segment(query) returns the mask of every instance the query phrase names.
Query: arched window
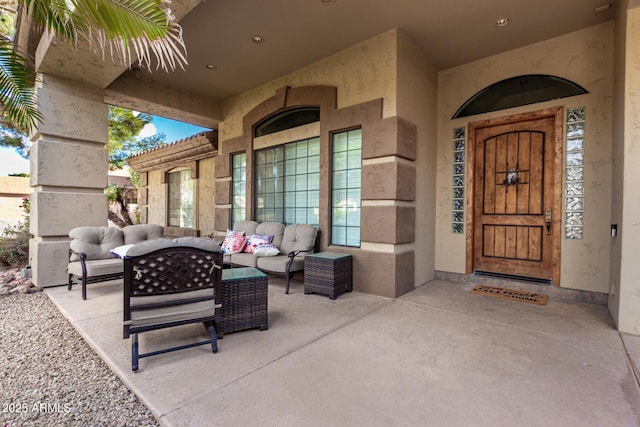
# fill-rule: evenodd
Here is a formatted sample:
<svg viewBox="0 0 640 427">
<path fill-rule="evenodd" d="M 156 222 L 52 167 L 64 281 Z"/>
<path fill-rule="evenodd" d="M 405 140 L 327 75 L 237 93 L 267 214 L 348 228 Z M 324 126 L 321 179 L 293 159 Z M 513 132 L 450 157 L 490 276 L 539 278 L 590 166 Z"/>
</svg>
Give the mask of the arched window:
<svg viewBox="0 0 640 427">
<path fill-rule="evenodd" d="M 535 75 L 531 74 L 514 77 L 497 82 L 479 91 L 463 104 L 453 116 L 453 119 L 530 104 L 588 93 L 582 86 L 563 78 L 550 75 Z"/>
<path fill-rule="evenodd" d="M 319 121 L 320 119 L 320 107 L 301 107 L 284 111 L 267 118 L 255 126 L 254 137 L 258 137 L 273 133 L 292 128 Z"/>
</svg>

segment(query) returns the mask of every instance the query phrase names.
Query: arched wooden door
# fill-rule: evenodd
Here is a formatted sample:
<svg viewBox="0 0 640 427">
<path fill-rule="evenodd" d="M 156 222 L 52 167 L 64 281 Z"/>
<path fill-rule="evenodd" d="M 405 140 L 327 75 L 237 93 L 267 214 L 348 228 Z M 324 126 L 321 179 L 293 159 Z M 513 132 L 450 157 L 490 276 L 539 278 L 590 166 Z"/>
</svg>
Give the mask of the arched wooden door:
<svg viewBox="0 0 640 427">
<path fill-rule="evenodd" d="M 562 126 L 562 110 L 555 109 L 470 124 L 470 160 L 472 192 L 469 196 L 471 219 L 471 234 L 468 244 L 472 246 L 472 271 L 483 272 L 537 279 L 558 284 L 559 280 L 561 173 L 562 146 L 561 129 L 557 129 L 558 125 Z"/>
</svg>

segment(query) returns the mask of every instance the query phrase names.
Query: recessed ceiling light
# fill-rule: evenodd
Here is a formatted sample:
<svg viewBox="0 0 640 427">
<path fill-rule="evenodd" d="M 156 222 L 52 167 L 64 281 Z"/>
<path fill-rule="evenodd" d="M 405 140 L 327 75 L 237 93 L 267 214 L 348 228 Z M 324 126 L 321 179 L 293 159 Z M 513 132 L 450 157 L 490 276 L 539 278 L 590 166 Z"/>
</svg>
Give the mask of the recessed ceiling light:
<svg viewBox="0 0 640 427">
<path fill-rule="evenodd" d="M 205 66 L 207 69 L 214 70 L 218 68 L 213 64 L 208 64 Z"/>
<path fill-rule="evenodd" d="M 326 5 L 330 5 L 335 4 L 336 0 L 321 0 L 321 4 L 322 3 Z"/>
<path fill-rule="evenodd" d="M 256 44 L 260 44 L 264 43 L 264 41 L 263 37 L 259 36 L 260 35 L 255 35 L 251 37 L 251 40 Z"/>
<path fill-rule="evenodd" d="M 604 4 L 595 8 L 594 9 L 594 13 L 597 14 L 602 13 L 608 11 L 611 7 L 612 6 L 611 3 L 607 3 L 605 4 Z"/>
<path fill-rule="evenodd" d="M 511 21 L 511 19 L 507 17 L 502 17 L 504 18 L 501 18 L 496 21 L 496 26 L 499 27 L 504 27 L 508 25 Z"/>
</svg>

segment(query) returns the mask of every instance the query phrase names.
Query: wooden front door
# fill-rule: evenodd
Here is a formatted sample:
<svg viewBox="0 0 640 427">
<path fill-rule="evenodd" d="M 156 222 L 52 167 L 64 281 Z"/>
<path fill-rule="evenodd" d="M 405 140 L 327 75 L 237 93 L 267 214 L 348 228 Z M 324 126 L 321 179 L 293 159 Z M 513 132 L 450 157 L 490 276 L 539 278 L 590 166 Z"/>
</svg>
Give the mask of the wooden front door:
<svg viewBox="0 0 640 427">
<path fill-rule="evenodd" d="M 473 208 L 473 271 L 486 272 L 546 280 L 558 285 L 559 275 L 560 210 L 561 184 L 561 174 L 556 173 L 561 164 L 561 140 L 558 160 L 558 110 L 544 110 L 548 114 L 534 113 L 470 124 L 472 140 L 473 178 L 472 204 Z M 560 109 L 560 125 L 562 124 L 562 113 Z"/>
</svg>

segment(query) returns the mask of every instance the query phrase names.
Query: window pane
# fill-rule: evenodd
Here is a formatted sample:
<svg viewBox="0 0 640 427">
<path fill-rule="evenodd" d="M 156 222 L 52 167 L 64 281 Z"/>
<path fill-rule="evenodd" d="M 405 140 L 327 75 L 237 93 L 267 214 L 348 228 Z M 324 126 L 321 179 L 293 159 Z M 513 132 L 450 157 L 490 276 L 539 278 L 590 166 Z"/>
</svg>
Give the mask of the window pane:
<svg viewBox="0 0 640 427">
<path fill-rule="evenodd" d="M 348 136 L 346 132 L 340 132 L 342 133 L 334 134 L 333 139 L 333 151 L 334 153 L 343 152 L 347 150 L 348 138 Z"/>
<path fill-rule="evenodd" d="M 333 163 L 333 169 L 334 171 L 343 170 L 347 169 L 347 152 L 345 151 L 343 152 L 337 152 L 334 154 Z"/>
<path fill-rule="evenodd" d="M 231 211 L 232 222 L 243 221 L 246 219 L 246 152 L 232 155 L 232 163 L 233 167 L 232 174 L 232 213 Z"/>
<path fill-rule="evenodd" d="M 346 188 L 347 186 L 347 177 L 348 171 L 344 171 L 340 170 L 342 171 L 335 171 L 333 174 L 332 182 L 333 188 Z"/>
<path fill-rule="evenodd" d="M 317 137 L 309 139 L 308 146 L 308 155 L 311 156 L 318 156 L 320 153 L 320 141 L 319 137 Z"/>
<path fill-rule="evenodd" d="M 177 227 L 188 228 L 193 228 L 193 182 L 190 169 L 169 173 L 168 217 L 167 219 L 168 225 Z"/>
<path fill-rule="evenodd" d="M 319 188 L 319 173 L 308 174 L 308 189 L 311 190 L 318 190 Z"/>
</svg>

